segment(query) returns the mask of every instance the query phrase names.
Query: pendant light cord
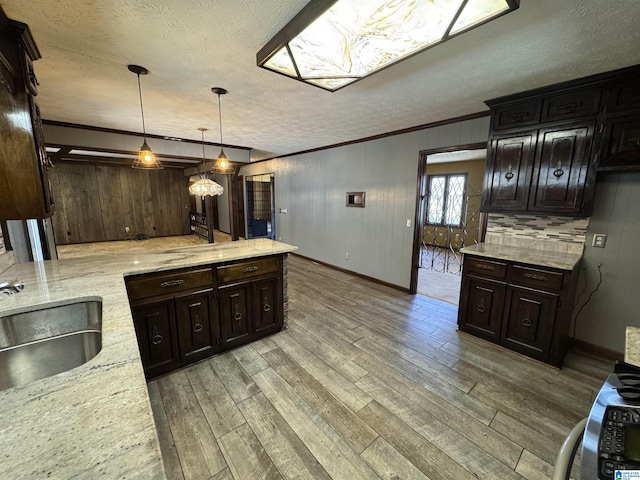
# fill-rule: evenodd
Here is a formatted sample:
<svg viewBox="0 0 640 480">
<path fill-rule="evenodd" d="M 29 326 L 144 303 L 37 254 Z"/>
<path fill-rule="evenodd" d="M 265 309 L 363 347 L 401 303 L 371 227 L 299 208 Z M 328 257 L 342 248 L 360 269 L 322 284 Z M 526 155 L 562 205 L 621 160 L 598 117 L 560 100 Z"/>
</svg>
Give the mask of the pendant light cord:
<svg viewBox="0 0 640 480">
<path fill-rule="evenodd" d="M 219 119 L 220 139 L 220 144 L 222 150 L 223 148 L 223 140 L 222 129 L 221 110 L 221 95 L 222 94 L 218 93 L 219 107 Z"/>
<path fill-rule="evenodd" d="M 138 73 L 137 76 L 139 92 L 139 96 L 141 111 L 143 130 L 143 136 L 145 143 L 146 141 L 146 132 L 144 115 L 142 98 L 141 91 L 140 77 L 140 73 Z"/>
<path fill-rule="evenodd" d="M 204 136 L 204 130 L 205 129 L 201 130 L 202 142 L 203 160 L 203 165 L 207 164 L 206 163 L 205 151 Z"/>
</svg>

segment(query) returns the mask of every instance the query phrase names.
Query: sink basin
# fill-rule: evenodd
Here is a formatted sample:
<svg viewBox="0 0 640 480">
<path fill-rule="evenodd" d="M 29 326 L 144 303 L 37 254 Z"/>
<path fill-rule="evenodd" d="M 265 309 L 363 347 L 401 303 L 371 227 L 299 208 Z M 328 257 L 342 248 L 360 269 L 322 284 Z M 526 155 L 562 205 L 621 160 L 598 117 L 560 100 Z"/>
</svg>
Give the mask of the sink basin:
<svg viewBox="0 0 640 480">
<path fill-rule="evenodd" d="M 71 302 L 67 304 L 40 308 L 16 314 L 0 316 L 0 391 L 22 385 L 72 369 L 85 363 L 95 357 L 102 349 L 102 302 L 97 300 Z"/>
</svg>

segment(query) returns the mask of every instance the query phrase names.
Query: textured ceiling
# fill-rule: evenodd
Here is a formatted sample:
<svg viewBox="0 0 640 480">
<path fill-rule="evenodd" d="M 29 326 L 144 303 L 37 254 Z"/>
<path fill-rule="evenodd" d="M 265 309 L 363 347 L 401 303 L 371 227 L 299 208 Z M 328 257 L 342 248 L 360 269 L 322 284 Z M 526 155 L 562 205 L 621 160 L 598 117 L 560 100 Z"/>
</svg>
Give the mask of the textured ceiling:
<svg viewBox="0 0 640 480">
<path fill-rule="evenodd" d="M 40 84 L 38 97 L 44 119 L 141 132 L 136 76 L 127 70 L 127 64 L 134 63 L 148 68 L 151 74 L 141 78 L 147 133 L 200 140 L 199 126 L 211 127 L 206 141 L 218 141 L 217 97 L 209 91 L 212 86 L 222 86 L 230 92 L 222 98 L 224 143 L 252 147 L 252 160 L 329 145 L 485 110 L 486 99 L 640 63 L 640 0 L 522 0 L 519 10 L 334 93 L 331 93 L 256 67 L 256 52 L 306 4 L 308 0 L 35 0 L 0 0 L 8 17 L 28 24 L 44 57 L 34 65 Z"/>
</svg>

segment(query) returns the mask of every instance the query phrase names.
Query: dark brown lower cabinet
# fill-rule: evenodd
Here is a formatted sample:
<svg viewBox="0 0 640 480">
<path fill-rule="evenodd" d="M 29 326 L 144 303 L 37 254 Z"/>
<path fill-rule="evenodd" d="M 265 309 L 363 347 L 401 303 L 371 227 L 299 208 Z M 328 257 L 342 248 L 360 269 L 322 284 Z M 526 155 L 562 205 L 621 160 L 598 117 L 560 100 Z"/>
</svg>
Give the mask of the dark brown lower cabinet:
<svg viewBox="0 0 640 480">
<path fill-rule="evenodd" d="M 280 330 L 283 324 L 283 261 L 281 256 L 269 257 L 238 262 L 229 262 L 215 266 L 205 266 L 133 276 L 126 279 L 126 283 L 142 360 L 147 378 L 152 378 L 208 357 L 225 350 L 245 344 Z"/>
<path fill-rule="evenodd" d="M 499 338 L 506 285 L 502 283 L 472 276 L 466 276 L 462 289 L 462 298 L 460 304 L 461 329 L 474 333 L 478 336 L 491 340 Z"/>
<path fill-rule="evenodd" d="M 577 275 L 574 271 L 554 269 L 514 262 L 476 257 L 465 254 L 462 285 L 458 316 L 458 326 L 460 330 L 477 336 L 552 365 L 561 366 L 569 344 L 568 331 L 571 318 Z"/>
<path fill-rule="evenodd" d="M 251 334 L 250 317 L 250 285 L 233 285 L 220 288 L 221 320 L 221 325 L 222 341 L 226 348 L 245 343 Z"/>
<path fill-rule="evenodd" d="M 548 354 L 551 345 L 558 300 L 558 295 L 519 287 L 509 286 L 507 290 L 507 303 L 505 307 L 505 316 L 501 336 L 505 343 L 515 350 L 534 356 Z"/>
<path fill-rule="evenodd" d="M 182 296 L 175 298 L 176 315 L 179 320 L 177 324 L 181 359 L 183 363 L 190 363 L 207 357 L 220 351 L 220 331 L 218 319 L 218 307 L 215 301 L 213 289 L 209 289 Z"/>
<path fill-rule="evenodd" d="M 278 277 L 273 277 L 252 283 L 252 299 L 254 299 L 254 334 L 259 335 L 274 333 L 280 330 L 282 323 L 282 315 L 281 311 L 282 305 L 281 296 L 279 293 L 279 287 L 280 283 Z"/>
<path fill-rule="evenodd" d="M 174 303 L 173 299 L 168 299 L 135 306 L 132 310 L 134 322 L 140 353 L 146 376 L 153 377 L 170 371 L 180 366 L 180 354 L 178 344 Z"/>
</svg>

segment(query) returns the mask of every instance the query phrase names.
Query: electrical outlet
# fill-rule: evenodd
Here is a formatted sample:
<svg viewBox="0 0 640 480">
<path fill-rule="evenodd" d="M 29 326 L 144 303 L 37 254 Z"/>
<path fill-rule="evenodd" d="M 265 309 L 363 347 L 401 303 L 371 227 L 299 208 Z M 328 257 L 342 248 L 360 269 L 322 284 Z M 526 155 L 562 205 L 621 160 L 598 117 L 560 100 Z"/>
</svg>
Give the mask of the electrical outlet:
<svg viewBox="0 0 640 480">
<path fill-rule="evenodd" d="M 349 253 L 345 253 L 345 259 L 348 260 L 349 260 Z"/>
<path fill-rule="evenodd" d="M 411 227 L 411 219 L 407 219 L 406 223 L 406 227 L 409 228 Z"/>
<path fill-rule="evenodd" d="M 278 241 L 282 241 L 282 237 L 280 235 L 278 238 Z"/>
<path fill-rule="evenodd" d="M 607 235 L 605 234 L 595 234 L 593 235 L 592 246 L 594 247 L 603 248 L 605 247 Z"/>
<path fill-rule="evenodd" d="M 127 225 L 125 228 L 125 232 L 128 233 L 130 232 L 130 229 Z"/>
</svg>

